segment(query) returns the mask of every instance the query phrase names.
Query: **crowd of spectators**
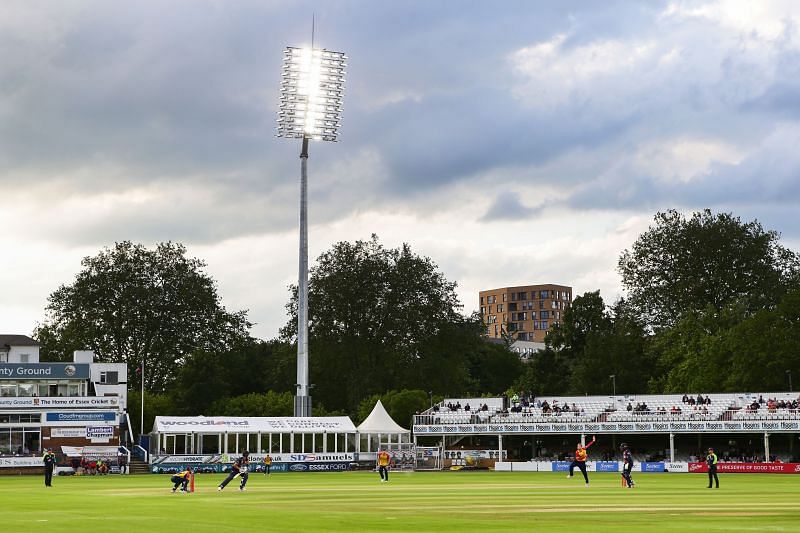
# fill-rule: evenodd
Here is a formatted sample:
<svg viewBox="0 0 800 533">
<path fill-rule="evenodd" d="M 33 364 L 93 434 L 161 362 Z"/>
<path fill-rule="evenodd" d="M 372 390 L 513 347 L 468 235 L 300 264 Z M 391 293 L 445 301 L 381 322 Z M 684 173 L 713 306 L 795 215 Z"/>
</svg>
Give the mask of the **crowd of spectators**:
<svg viewBox="0 0 800 533">
<path fill-rule="evenodd" d="M 474 408 L 468 403 L 466 403 L 462 406 L 459 400 L 454 404 L 451 402 L 449 402 L 444 406 L 448 411 L 455 412 L 460 412 L 483 411 L 485 412 L 489 410 L 488 405 L 484 403 L 480 405 L 476 408 Z M 439 404 L 433 406 L 433 412 L 440 412 Z"/>
<path fill-rule="evenodd" d="M 773 413 L 779 410 L 788 410 L 797 411 L 800 407 L 800 397 L 791 400 L 770 398 L 765 401 L 762 394 L 758 399 L 754 399 L 752 403 L 745 408 L 745 412 L 758 412 L 761 408 L 766 408 L 767 412 Z"/>
<path fill-rule="evenodd" d="M 102 458 L 73 457 L 70 462 L 71 465 L 76 475 L 108 475 L 110 468 L 110 463 Z"/>
<path fill-rule="evenodd" d="M 702 394 L 698 394 L 696 398 L 685 393 L 682 399 L 682 403 L 687 405 L 694 406 L 711 405 L 711 400 L 710 396 L 703 397 Z"/>
</svg>

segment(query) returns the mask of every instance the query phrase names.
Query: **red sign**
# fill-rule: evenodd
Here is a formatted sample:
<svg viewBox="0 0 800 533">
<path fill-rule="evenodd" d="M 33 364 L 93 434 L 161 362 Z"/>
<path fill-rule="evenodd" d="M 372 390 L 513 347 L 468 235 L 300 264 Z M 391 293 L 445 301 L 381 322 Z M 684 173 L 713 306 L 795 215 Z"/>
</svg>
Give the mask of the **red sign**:
<svg viewBox="0 0 800 533">
<path fill-rule="evenodd" d="M 717 471 L 720 473 L 772 473 L 795 474 L 800 474 L 800 463 L 723 463 L 721 462 L 717 464 Z M 706 463 L 689 463 L 689 473 L 704 473 L 708 472 L 708 467 Z"/>
</svg>

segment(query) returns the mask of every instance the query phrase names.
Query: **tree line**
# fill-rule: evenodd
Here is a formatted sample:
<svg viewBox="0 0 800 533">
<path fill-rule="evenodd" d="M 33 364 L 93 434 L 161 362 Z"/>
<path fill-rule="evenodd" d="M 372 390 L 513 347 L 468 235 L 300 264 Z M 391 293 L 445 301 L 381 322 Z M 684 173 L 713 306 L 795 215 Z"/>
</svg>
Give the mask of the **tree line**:
<svg viewBox="0 0 800 533">
<path fill-rule="evenodd" d="M 607 304 L 596 290 L 576 297 L 564 314 L 564 323 L 549 330 L 545 348 L 524 364 L 507 344 L 488 343 L 480 315 L 465 315 L 454 288 L 430 258 L 416 255 L 408 244 L 387 249 L 374 234 L 369 240 L 337 243 L 319 257 L 309 276 L 309 335 L 310 375 L 315 414 L 346 414 L 361 421 L 379 398 L 399 423 L 408 425 L 411 414 L 446 396 L 497 395 L 512 391 L 528 391 L 538 395 L 577 394 L 610 394 L 615 384 L 617 393 L 679 393 L 695 391 L 782 390 L 791 372 L 800 370 L 800 262 L 796 253 L 781 245 L 779 234 L 729 214 L 704 211 L 685 216 L 675 210 L 656 214 L 653 224 L 620 256 L 618 267 L 626 297 Z M 127 240 L 84 260 L 74 283 L 62 285 L 50 295 L 44 319 L 34 333 L 46 358 L 68 360 L 75 349 L 93 349 L 101 361 L 128 362 L 131 420 L 139 420 L 140 387 L 144 378 L 146 430 L 156 414 L 277 416 L 292 414 L 296 359 L 297 286 L 290 287 L 286 323 L 277 338 L 266 341 L 252 338 L 246 311 L 227 311 L 202 260 L 187 257 L 183 244 L 163 242 L 151 250 Z"/>
</svg>

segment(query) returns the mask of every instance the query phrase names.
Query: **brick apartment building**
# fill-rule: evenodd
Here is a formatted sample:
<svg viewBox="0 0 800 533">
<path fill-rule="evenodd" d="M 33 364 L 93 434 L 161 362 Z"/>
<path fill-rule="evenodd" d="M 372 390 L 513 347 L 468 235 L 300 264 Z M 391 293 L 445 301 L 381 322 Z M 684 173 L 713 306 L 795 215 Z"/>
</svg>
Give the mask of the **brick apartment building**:
<svg viewBox="0 0 800 533">
<path fill-rule="evenodd" d="M 556 323 L 563 323 L 563 314 L 572 302 L 572 288 L 568 286 L 551 284 L 521 286 L 509 287 L 479 291 L 480 311 L 489 338 L 501 338 L 504 333 L 510 334 L 515 340 L 537 342 L 543 342 L 547 331 Z"/>
</svg>

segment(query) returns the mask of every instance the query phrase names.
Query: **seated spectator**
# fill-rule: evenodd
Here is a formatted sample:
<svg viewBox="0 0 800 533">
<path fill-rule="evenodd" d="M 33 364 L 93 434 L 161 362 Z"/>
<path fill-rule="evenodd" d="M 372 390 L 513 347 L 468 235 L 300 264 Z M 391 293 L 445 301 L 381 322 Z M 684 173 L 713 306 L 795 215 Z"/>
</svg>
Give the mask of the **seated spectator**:
<svg viewBox="0 0 800 533">
<path fill-rule="evenodd" d="M 682 399 L 682 403 L 687 404 L 689 402 L 689 398 L 687 394 L 684 394 Z"/>
<path fill-rule="evenodd" d="M 626 410 L 629 412 L 633 410 L 633 407 L 631 403 L 629 402 L 627 406 Z"/>
<path fill-rule="evenodd" d="M 470 407 L 469 403 L 466 403 L 464 407 L 464 411 L 470 411 Z"/>
<path fill-rule="evenodd" d="M 696 403 L 701 405 L 705 403 L 705 401 L 702 395 L 700 394 L 698 394 L 696 401 Z"/>
</svg>

